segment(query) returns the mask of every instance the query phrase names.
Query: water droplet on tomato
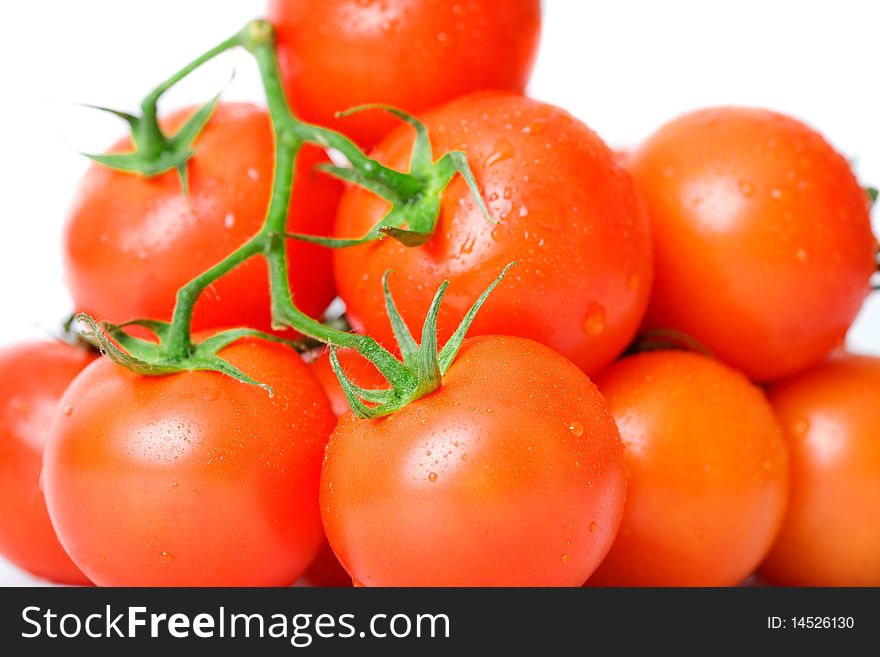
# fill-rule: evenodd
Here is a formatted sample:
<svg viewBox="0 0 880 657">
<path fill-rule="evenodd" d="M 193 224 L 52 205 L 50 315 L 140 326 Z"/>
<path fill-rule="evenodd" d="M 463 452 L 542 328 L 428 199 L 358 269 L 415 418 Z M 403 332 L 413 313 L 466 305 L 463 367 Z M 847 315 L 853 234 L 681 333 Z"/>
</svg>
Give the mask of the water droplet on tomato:
<svg viewBox="0 0 880 657">
<path fill-rule="evenodd" d="M 162 563 L 169 564 L 173 562 L 175 558 L 174 555 L 166 551 L 162 551 L 159 555 L 159 559 Z"/>
<path fill-rule="evenodd" d="M 598 527 L 597 523 L 595 522 L 591 522 L 588 528 L 590 533 L 591 533 L 595 532 Z"/>
<path fill-rule="evenodd" d="M 569 425 L 569 429 L 574 436 L 579 437 L 583 435 L 584 431 L 584 427 L 582 423 L 578 421 L 574 421 Z"/>
<path fill-rule="evenodd" d="M 594 336 L 600 334 L 604 330 L 606 321 L 606 312 L 604 307 L 596 302 L 592 302 L 589 306 L 582 323 L 583 330 L 589 335 Z"/>
<path fill-rule="evenodd" d="M 569 563 L 571 560 L 571 556 L 568 554 L 563 554 L 562 557 L 562 562 L 565 563 Z"/>
<path fill-rule="evenodd" d="M 799 248 L 795 254 L 796 259 L 801 263 L 806 263 L 808 259 L 808 255 L 805 249 Z"/>
<path fill-rule="evenodd" d="M 782 192 L 779 188 L 775 188 L 770 191 L 770 195 L 774 200 L 778 200 L 782 198 Z"/>
<path fill-rule="evenodd" d="M 63 410 L 64 415 L 67 416 L 71 416 L 72 414 L 74 409 L 72 405 L 66 405 Z"/>
<path fill-rule="evenodd" d="M 507 138 L 502 138 L 496 141 L 493 153 L 488 156 L 483 165 L 488 168 L 499 162 L 503 161 L 510 158 L 514 155 L 514 148 L 511 142 Z"/>
<path fill-rule="evenodd" d="M 236 220 L 234 214 L 230 212 L 225 215 L 224 220 L 224 225 L 227 229 L 231 229 L 235 224 Z"/>
<path fill-rule="evenodd" d="M 739 183 L 739 189 L 742 195 L 748 197 L 752 196 L 754 190 L 752 186 L 749 182 L 742 180 Z"/>
<path fill-rule="evenodd" d="M 533 134 L 537 135 L 542 133 L 546 127 L 547 123 L 547 119 L 543 118 L 537 118 L 529 125 L 523 128 L 521 132 L 528 134 Z"/>
<path fill-rule="evenodd" d="M 809 423 L 805 420 L 798 420 L 792 427 L 792 433 L 796 436 L 802 436 L 806 434 L 809 429 Z"/>
<path fill-rule="evenodd" d="M 433 483 L 437 481 L 438 477 L 437 473 L 432 471 L 428 475 L 428 480 Z"/>
</svg>

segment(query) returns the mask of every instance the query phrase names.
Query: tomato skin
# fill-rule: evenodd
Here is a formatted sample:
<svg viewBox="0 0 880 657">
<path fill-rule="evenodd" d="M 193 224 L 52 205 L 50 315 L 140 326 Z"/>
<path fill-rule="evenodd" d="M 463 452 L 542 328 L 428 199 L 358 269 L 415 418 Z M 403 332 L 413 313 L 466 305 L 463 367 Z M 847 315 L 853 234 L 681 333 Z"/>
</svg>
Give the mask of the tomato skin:
<svg viewBox="0 0 880 657">
<path fill-rule="evenodd" d="M 779 536 L 760 572 L 764 579 L 777 584 L 792 586 L 880 586 L 880 420 L 880 358 L 839 353 L 809 371 L 774 384 L 769 391 L 769 399 L 782 425 L 791 455 L 790 503 Z"/>
<path fill-rule="evenodd" d="M 213 372 L 191 372 L 162 377 L 143 377 L 102 359 L 87 368 L 70 386 L 61 403 L 70 411 L 56 417 L 44 459 L 44 486 L 49 512 L 61 541 L 79 567 L 99 586 L 230 586 L 289 585 L 299 577 L 314 558 L 322 540 L 317 495 L 323 449 L 335 421 L 324 393 L 296 353 L 281 345 L 249 340 L 228 347 L 219 354 L 252 376 L 274 388 L 274 398 L 264 390 Z"/>
<path fill-rule="evenodd" d="M 346 374 L 353 383 L 367 389 L 377 389 L 388 388 L 389 384 L 374 366 L 356 351 L 348 349 L 339 349 L 337 354 L 341 366 Z M 325 349 L 315 358 L 309 362 L 309 367 L 321 384 L 330 401 L 334 413 L 338 418 L 350 411 L 350 407 L 337 377 L 332 368 L 329 357 L 329 350 Z"/>
<path fill-rule="evenodd" d="M 337 120 L 334 113 L 365 103 L 387 103 L 415 114 L 467 93 L 487 88 L 523 92 L 530 75 L 540 36 L 540 0 L 479 0 L 463 3 L 428 0 L 386 0 L 366 2 L 355 0 L 270 0 L 267 13 L 277 29 L 279 62 L 290 102 L 300 116 L 309 121 L 332 126 L 365 145 L 372 145 L 395 126 L 394 119 L 380 112 L 369 112 Z"/>
<path fill-rule="evenodd" d="M 50 522 L 40 484 L 43 451 L 53 417 L 61 410 L 60 400 L 68 384 L 93 358 L 86 350 L 58 342 L 32 342 L 0 348 L 0 555 L 36 576 L 64 584 L 90 584 L 89 580 L 81 573 L 61 547 Z"/>
<path fill-rule="evenodd" d="M 438 319 L 440 344 L 450 337 L 470 305 L 512 260 L 519 263 L 480 309 L 469 335 L 510 334 L 533 339 L 563 354 L 590 375 L 613 360 L 631 340 L 644 314 L 651 283 L 651 249 L 648 221 L 631 179 L 598 136 L 563 110 L 520 96 L 483 92 L 462 98 L 422 116 L 428 128 L 436 157 L 450 150 L 464 150 L 493 215 L 501 224 L 493 225 L 483 216 L 465 182 L 457 177 L 445 191 L 435 234 L 423 247 L 408 247 L 390 239 L 338 251 L 333 255 L 337 284 L 353 326 L 387 345 L 394 344 L 379 282 L 386 269 L 395 271 L 389 282 L 396 304 L 416 336 L 434 293 L 444 279 L 452 280 Z M 363 236 L 387 212 L 385 201 L 351 187 L 341 200 L 335 233 L 341 236 Z M 373 156 L 394 167 L 405 166 L 413 140 L 412 130 L 404 126 L 381 142 Z"/>
<path fill-rule="evenodd" d="M 67 217 L 64 240 L 64 278 L 78 310 L 117 323 L 140 317 L 170 319 L 178 288 L 225 258 L 260 230 L 265 219 L 273 176 L 274 150 L 269 118 L 263 109 L 243 103 L 221 103 L 195 143 L 195 156 L 188 162 L 189 200 L 184 196 L 178 175 L 174 170 L 151 179 L 93 164 L 82 180 Z M 196 304 L 193 330 L 246 325 L 268 330 L 270 323 L 268 281 L 265 261 L 255 257 L 212 285 Z M 319 149 L 307 145 L 298 159 L 288 230 L 324 235 L 331 230 L 342 185 L 313 168 L 327 159 Z M 328 249 L 300 241 L 288 242 L 291 286 L 297 303 L 305 313 L 318 317 L 335 295 Z M 171 114 L 162 124 L 172 134 L 194 110 L 188 109 Z M 130 150 L 130 142 L 124 139 L 111 150 Z"/>
<path fill-rule="evenodd" d="M 707 357 L 685 352 L 659 351 L 640 354 L 618 361 L 595 379 L 609 404 L 625 445 L 628 479 L 626 507 L 618 536 L 608 556 L 588 583 L 595 585 L 653 586 L 728 586 L 738 584 L 752 572 L 768 551 L 782 521 L 787 494 L 787 455 L 779 426 L 763 393 L 741 374 Z"/>
<path fill-rule="evenodd" d="M 846 160 L 816 131 L 791 118 L 764 110 L 724 107 L 690 113 L 665 125 L 629 157 L 629 167 L 646 200 L 654 237 L 656 278 L 645 326 L 678 329 L 700 340 L 718 358 L 745 372 L 752 380 L 767 381 L 788 375 L 816 363 L 841 341 L 869 291 L 877 247 L 871 233 L 867 199 Z"/>
<path fill-rule="evenodd" d="M 532 341 L 506 336 L 486 336 L 467 340 L 440 389 L 386 418 L 366 421 L 349 414 L 342 417 L 329 442 L 321 478 L 321 512 L 329 544 L 358 585 L 373 586 L 580 586 L 603 558 L 615 535 L 623 507 L 625 484 L 621 442 L 604 400 L 586 376 L 562 356 Z"/>
</svg>

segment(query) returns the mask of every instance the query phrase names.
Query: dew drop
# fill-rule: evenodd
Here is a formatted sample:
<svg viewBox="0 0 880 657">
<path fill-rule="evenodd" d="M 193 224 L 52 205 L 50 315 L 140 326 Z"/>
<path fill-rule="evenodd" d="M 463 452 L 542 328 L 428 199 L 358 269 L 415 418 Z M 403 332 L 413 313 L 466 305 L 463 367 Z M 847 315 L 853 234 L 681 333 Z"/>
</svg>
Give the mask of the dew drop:
<svg viewBox="0 0 880 657">
<path fill-rule="evenodd" d="M 433 483 L 437 481 L 438 477 L 437 473 L 432 471 L 428 475 L 428 480 Z"/>
<path fill-rule="evenodd" d="M 800 247 L 795 254 L 796 259 L 801 263 L 806 263 L 808 256 L 806 250 Z"/>
<path fill-rule="evenodd" d="M 569 429 L 574 436 L 578 437 L 582 436 L 584 432 L 584 428 L 582 423 L 578 421 L 574 421 L 569 425 Z"/>
<path fill-rule="evenodd" d="M 772 199 L 778 200 L 782 198 L 782 192 L 779 188 L 775 188 L 771 190 L 770 195 Z"/>
<path fill-rule="evenodd" d="M 562 562 L 565 563 L 569 563 L 571 560 L 571 556 L 568 554 L 563 554 L 562 557 Z"/>
<path fill-rule="evenodd" d="M 512 157 L 514 153 L 514 148 L 510 141 L 504 137 L 496 141 L 493 153 L 488 156 L 485 161 L 484 164 L 487 168 Z"/>
<path fill-rule="evenodd" d="M 224 218 L 224 225 L 227 229 L 231 229 L 235 224 L 236 219 L 233 213 L 227 213 Z"/>
<path fill-rule="evenodd" d="M 71 416 L 74 410 L 72 405 L 68 405 L 64 407 L 63 412 L 65 416 Z"/>
<path fill-rule="evenodd" d="M 161 563 L 169 564 L 173 562 L 175 558 L 174 555 L 166 551 L 162 551 L 159 555 L 159 559 Z"/>
<path fill-rule="evenodd" d="M 543 133 L 545 128 L 547 124 L 547 120 L 542 118 L 534 120 L 531 124 L 523 128 L 521 132 L 528 134 L 533 134 L 537 135 Z"/>
<path fill-rule="evenodd" d="M 792 433 L 796 436 L 803 436 L 808 432 L 809 428 L 809 423 L 805 420 L 798 420 L 792 427 Z"/>
<path fill-rule="evenodd" d="M 754 190 L 752 186 L 749 182 L 740 180 L 739 185 L 739 189 L 742 195 L 748 197 L 752 196 Z"/>
<path fill-rule="evenodd" d="M 604 330 L 606 321 L 606 312 L 604 307 L 598 303 L 592 302 L 589 306 L 582 323 L 583 330 L 589 335 L 598 335 Z"/>
</svg>

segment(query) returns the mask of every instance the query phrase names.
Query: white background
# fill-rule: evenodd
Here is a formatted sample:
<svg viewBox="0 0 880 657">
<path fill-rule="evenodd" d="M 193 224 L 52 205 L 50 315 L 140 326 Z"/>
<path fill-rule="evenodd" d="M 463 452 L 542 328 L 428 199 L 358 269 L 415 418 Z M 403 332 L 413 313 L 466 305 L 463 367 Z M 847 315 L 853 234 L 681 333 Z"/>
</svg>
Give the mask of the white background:
<svg viewBox="0 0 880 657">
<path fill-rule="evenodd" d="M 545 0 L 543 41 L 529 94 L 572 111 L 614 146 L 633 146 L 665 121 L 684 111 L 721 103 L 761 106 L 792 114 L 819 129 L 855 163 L 861 181 L 880 186 L 880 92 L 877 85 L 877 29 L 880 24 L 880 2 L 791 0 L 686 1 L 682 0 Z M 74 103 L 85 102 L 132 110 L 151 86 L 264 11 L 263 0 L 153 0 L 146 2 L 111 0 L 0 2 L 0 65 L 0 185 L 0 344 L 49 333 L 72 308 L 61 282 L 58 237 L 69 198 L 87 163 L 75 150 L 99 151 L 122 134 L 123 125 L 110 116 L 77 108 Z M 224 97 L 262 101 L 256 70 L 243 52 L 225 55 L 167 97 L 166 108 L 205 100 L 226 84 L 233 69 L 236 74 Z M 873 295 L 850 334 L 851 347 L 880 354 L 880 295 Z M 33 582 L 0 562 L 0 583 Z"/>
</svg>

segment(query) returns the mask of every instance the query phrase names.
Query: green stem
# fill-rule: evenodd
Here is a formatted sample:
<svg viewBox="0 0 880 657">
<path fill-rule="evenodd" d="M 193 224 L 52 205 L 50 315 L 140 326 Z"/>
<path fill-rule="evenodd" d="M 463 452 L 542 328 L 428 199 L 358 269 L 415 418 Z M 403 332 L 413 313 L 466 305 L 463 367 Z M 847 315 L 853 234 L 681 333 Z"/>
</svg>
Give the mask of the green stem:
<svg viewBox="0 0 880 657">
<path fill-rule="evenodd" d="M 160 97 L 176 84 L 200 67 L 217 56 L 242 44 L 244 29 L 193 60 L 174 74 L 154 88 L 144 99 L 141 105 L 142 118 L 133 137 L 138 150 L 151 157 L 157 157 L 168 140 L 162 132 L 158 123 L 157 108 Z"/>
<path fill-rule="evenodd" d="M 356 144 L 344 135 L 328 128 L 303 122 L 296 118 L 289 108 L 283 88 L 274 47 L 274 36 L 271 26 L 264 21 L 252 21 L 242 32 L 244 45 L 254 57 L 259 69 L 273 123 L 279 133 L 286 133 L 302 142 L 310 142 L 325 148 L 332 148 L 340 152 L 352 166 L 382 185 L 399 199 L 404 200 L 416 197 L 423 192 L 423 186 L 417 178 L 387 167 L 365 155 Z"/>
<path fill-rule="evenodd" d="M 286 226 L 295 174 L 296 158 L 304 142 L 335 148 L 344 154 L 354 166 L 375 177 L 399 194 L 411 194 L 420 187 L 413 177 L 388 169 L 367 157 L 349 139 L 334 131 L 300 122 L 291 112 L 280 79 L 271 27 L 263 21 L 254 21 L 237 35 L 193 62 L 155 90 L 148 100 L 157 98 L 175 82 L 215 55 L 236 45 L 244 45 L 255 57 L 263 80 L 275 141 L 275 163 L 272 193 L 265 223 L 260 232 L 221 262 L 199 276 L 179 290 L 169 332 L 162 348 L 167 357 L 184 359 L 192 349 L 191 324 L 194 306 L 203 291 L 216 280 L 253 256 L 262 253 L 268 263 L 273 321 L 328 344 L 355 349 L 372 361 L 395 388 L 414 383 L 411 373 L 389 352 L 370 337 L 345 332 L 327 326 L 303 313 L 293 304 L 288 275 Z"/>
</svg>

